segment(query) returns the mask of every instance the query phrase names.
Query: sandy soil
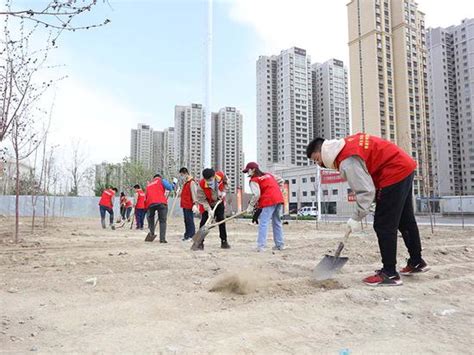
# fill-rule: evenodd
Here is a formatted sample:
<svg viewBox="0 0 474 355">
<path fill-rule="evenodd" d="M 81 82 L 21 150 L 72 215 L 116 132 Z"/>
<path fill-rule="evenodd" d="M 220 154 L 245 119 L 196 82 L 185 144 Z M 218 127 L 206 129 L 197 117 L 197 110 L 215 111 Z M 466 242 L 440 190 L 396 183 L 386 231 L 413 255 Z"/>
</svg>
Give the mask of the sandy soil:
<svg viewBox="0 0 474 355">
<path fill-rule="evenodd" d="M 228 224 L 232 250 L 220 250 L 216 231 L 208 235 L 205 252 L 190 252 L 190 243 L 180 241 L 182 228 L 181 219 L 171 220 L 167 244 L 143 242 L 145 232 L 126 229 L 102 231 L 97 220 L 64 220 L 34 234 L 23 233 L 24 242 L 17 245 L 8 242 L 9 220 L 2 219 L 0 234 L 0 352 L 68 352 L 207 353 L 338 353 L 345 348 L 354 353 L 472 353 L 474 321 L 473 230 L 438 228 L 434 236 L 423 228 L 424 256 L 433 269 L 424 275 L 405 277 L 402 287 L 374 288 L 363 285 L 360 280 L 380 266 L 374 232 L 352 236 L 344 252 L 350 259 L 336 279 L 320 283 L 312 282 L 311 271 L 326 252 L 333 251 L 342 235 L 342 225 L 323 225 L 316 231 L 314 222 L 293 222 L 285 228 L 288 248 L 281 252 L 256 253 L 255 248 L 256 228 L 243 221 Z M 406 254 L 401 238 L 398 262 L 404 265 Z"/>
</svg>

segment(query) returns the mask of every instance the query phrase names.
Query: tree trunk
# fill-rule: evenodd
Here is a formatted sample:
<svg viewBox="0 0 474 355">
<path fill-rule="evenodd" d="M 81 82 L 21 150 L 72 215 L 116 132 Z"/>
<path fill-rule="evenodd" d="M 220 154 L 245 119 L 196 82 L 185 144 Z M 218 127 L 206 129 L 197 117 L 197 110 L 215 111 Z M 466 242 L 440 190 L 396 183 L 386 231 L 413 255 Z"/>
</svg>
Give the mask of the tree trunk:
<svg viewBox="0 0 474 355">
<path fill-rule="evenodd" d="M 19 200 L 20 186 L 20 182 L 19 153 L 17 148 L 15 149 L 16 177 L 16 183 L 15 194 L 16 192 L 15 201 L 15 243 L 18 243 L 19 239 Z"/>
</svg>

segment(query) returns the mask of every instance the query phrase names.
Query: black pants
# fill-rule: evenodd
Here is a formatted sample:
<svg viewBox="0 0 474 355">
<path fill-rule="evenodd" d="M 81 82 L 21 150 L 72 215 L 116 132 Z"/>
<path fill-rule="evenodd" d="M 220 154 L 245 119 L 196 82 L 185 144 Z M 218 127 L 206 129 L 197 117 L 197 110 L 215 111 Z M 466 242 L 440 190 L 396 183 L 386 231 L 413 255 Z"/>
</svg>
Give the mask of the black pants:
<svg viewBox="0 0 474 355">
<path fill-rule="evenodd" d="M 217 222 L 221 221 L 226 218 L 225 217 L 225 208 L 222 202 L 217 207 L 215 211 L 215 219 Z M 221 241 L 227 241 L 227 235 L 225 223 L 219 225 L 219 234 Z M 206 210 L 202 215 L 202 217 L 200 223 L 200 227 L 202 227 L 206 222 L 208 218 L 208 213 Z"/>
<path fill-rule="evenodd" d="M 156 226 L 155 223 L 155 212 L 158 212 L 159 230 L 160 236 L 160 240 L 166 240 L 167 217 L 168 210 L 168 206 L 165 204 L 159 203 L 161 204 L 153 204 L 149 206 L 147 211 L 148 225 L 151 234 L 154 235 Z"/>
<path fill-rule="evenodd" d="M 100 208 L 100 212 L 101 220 L 105 222 L 106 212 L 108 212 L 110 216 L 110 224 L 111 226 L 114 222 L 114 213 L 113 208 L 108 207 L 100 205 L 99 208 Z"/>
<path fill-rule="evenodd" d="M 417 265 L 421 260 L 421 244 L 419 232 L 414 214 L 412 199 L 412 189 L 414 173 L 403 180 L 397 183 L 381 189 L 377 192 L 376 207 L 374 219 L 374 229 L 377 235 L 384 271 L 389 274 L 394 274 L 396 270 L 397 242 L 397 229 L 401 232 L 410 256 L 409 261 L 410 265 Z"/>
<path fill-rule="evenodd" d="M 129 219 L 131 214 L 132 208 L 133 207 L 126 207 L 122 206 L 120 209 L 120 211 L 122 219 Z"/>
<path fill-rule="evenodd" d="M 254 209 L 254 212 L 252 218 L 252 223 L 254 223 L 258 224 L 258 220 L 261 213 L 262 213 L 262 209 L 261 208 L 258 208 Z"/>
</svg>

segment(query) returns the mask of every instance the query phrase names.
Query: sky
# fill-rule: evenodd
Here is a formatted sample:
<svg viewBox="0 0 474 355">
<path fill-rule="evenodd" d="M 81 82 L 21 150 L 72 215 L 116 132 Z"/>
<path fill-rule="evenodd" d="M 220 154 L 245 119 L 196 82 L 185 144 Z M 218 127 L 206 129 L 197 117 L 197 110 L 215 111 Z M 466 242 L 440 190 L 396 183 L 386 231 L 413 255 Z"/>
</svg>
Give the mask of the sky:
<svg viewBox="0 0 474 355">
<path fill-rule="evenodd" d="M 205 102 L 206 35 L 207 27 L 207 0 L 109 0 L 109 4 L 100 2 L 93 12 L 81 18 L 82 23 L 100 23 L 107 17 L 112 23 L 100 28 L 63 34 L 51 59 L 53 63 L 61 66 L 55 76 L 68 76 L 56 85 L 44 99 L 50 103 L 55 96 L 50 138 L 51 144 L 57 144 L 64 160 L 68 158 L 72 141 L 80 141 L 88 163 L 119 162 L 130 153 L 130 130 L 140 123 L 150 124 L 157 131 L 174 125 L 174 106 Z M 256 85 L 255 64 L 259 55 L 279 54 L 281 50 L 296 46 L 306 49 L 314 62 L 322 62 L 332 58 L 342 59 L 348 66 L 347 25 L 346 0 L 214 0 L 212 90 L 212 112 L 226 106 L 234 106 L 243 113 L 245 161 L 256 160 Z M 461 19 L 474 16 L 474 5 L 468 0 L 450 0 L 448 7 L 445 1 L 419 0 L 419 9 L 425 13 L 427 27 L 445 27 L 461 23 Z M 17 6 L 35 7 L 44 0 L 27 1 L 15 0 Z"/>
</svg>

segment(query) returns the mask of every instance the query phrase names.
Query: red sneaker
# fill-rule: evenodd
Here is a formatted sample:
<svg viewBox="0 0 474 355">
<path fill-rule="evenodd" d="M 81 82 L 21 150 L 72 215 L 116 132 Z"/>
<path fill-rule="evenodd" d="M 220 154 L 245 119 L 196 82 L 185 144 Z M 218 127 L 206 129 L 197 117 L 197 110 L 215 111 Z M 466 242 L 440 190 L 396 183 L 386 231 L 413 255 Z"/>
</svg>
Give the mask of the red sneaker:
<svg viewBox="0 0 474 355">
<path fill-rule="evenodd" d="M 362 281 L 367 285 L 372 286 L 399 286 L 403 284 L 403 283 L 398 273 L 392 276 L 387 275 L 386 273 L 381 270 L 377 270 L 375 275 L 367 277 Z"/>
<path fill-rule="evenodd" d="M 421 262 L 415 265 L 411 265 L 410 261 L 408 261 L 407 266 L 403 268 L 400 270 L 400 274 L 407 276 L 408 275 L 412 275 L 418 273 L 423 273 L 429 271 L 430 269 L 424 260 L 421 260 Z"/>
</svg>

